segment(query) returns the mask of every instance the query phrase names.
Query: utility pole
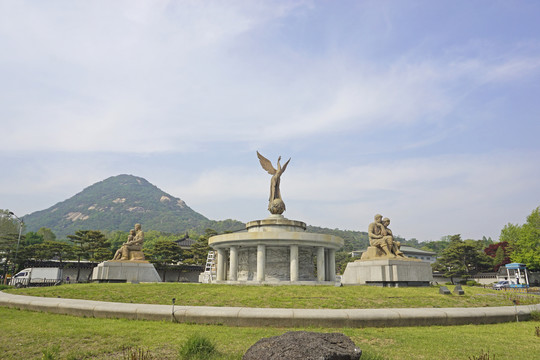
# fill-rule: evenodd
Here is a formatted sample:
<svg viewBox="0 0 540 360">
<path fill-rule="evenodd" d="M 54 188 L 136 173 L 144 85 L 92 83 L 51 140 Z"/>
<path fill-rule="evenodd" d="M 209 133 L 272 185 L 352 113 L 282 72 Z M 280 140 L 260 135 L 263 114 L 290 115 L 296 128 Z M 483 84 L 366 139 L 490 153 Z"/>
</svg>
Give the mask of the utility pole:
<svg viewBox="0 0 540 360">
<path fill-rule="evenodd" d="M 15 217 L 19 223 L 19 231 L 17 244 L 14 261 L 13 260 L 12 278 L 15 273 L 16 264 L 17 260 L 19 247 L 20 245 L 20 241 L 22 233 L 22 228 L 24 224 L 23 220 L 21 219 L 12 212 L 9 212 L 9 215 L 11 215 Z M 4 278 L 4 283 L 6 283 L 7 279 L 7 275 L 5 279 Z"/>
</svg>

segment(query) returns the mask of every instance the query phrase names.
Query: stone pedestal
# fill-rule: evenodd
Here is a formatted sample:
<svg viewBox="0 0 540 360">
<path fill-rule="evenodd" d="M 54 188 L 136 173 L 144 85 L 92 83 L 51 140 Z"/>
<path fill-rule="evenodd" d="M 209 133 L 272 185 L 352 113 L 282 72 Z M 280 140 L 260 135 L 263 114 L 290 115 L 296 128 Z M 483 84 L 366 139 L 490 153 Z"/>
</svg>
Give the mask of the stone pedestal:
<svg viewBox="0 0 540 360">
<path fill-rule="evenodd" d="M 431 264 L 419 260 L 406 258 L 407 259 L 390 259 L 362 260 L 348 263 L 341 281 L 343 285 L 369 285 L 395 287 L 420 286 L 428 286 L 433 279 Z"/>
<path fill-rule="evenodd" d="M 92 277 L 92 281 L 101 282 L 130 282 L 134 283 L 145 282 L 161 282 L 161 279 L 154 266 L 154 265 L 146 261 L 130 261 L 113 260 L 109 261 L 105 261 L 97 265 L 93 270 Z"/>
</svg>

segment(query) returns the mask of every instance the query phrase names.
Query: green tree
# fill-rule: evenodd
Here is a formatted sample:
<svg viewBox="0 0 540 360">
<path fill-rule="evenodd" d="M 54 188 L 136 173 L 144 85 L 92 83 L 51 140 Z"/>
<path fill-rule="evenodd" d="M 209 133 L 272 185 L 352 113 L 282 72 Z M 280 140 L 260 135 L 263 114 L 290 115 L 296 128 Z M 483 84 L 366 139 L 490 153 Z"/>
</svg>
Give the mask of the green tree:
<svg viewBox="0 0 540 360">
<path fill-rule="evenodd" d="M 0 261 L 2 261 L 4 283 L 6 282 L 10 267 L 13 265 L 15 266 L 14 272 L 17 270 L 18 265 L 22 263 L 19 256 L 19 234 L 22 229 L 24 231 L 24 224 L 22 224 L 16 219 L 11 216 L 9 210 L 0 210 Z M 24 236 L 21 236 L 21 244 L 24 244 Z M 17 258 L 17 264 L 13 264 L 16 256 Z"/>
<path fill-rule="evenodd" d="M 26 259 L 30 259 L 30 258 L 34 259 L 38 261 L 42 261 L 50 258 L 49 253 L 46 248 L 43 244 L 33 244 L 24 247 L 21 252 L 21 257 L 23 257 Z"/>
<path fill-rule="evenodd" d="M 442 253 L 442 251 L 446 249 L 450 244 L 450 237 L 448 236 L 444 237 L 440 240 L 424 242 L 422 247 L 420 249 L 427 251 L 432 251 L 438 254 Z"/>
<path fill-rule="evenodd" d="M 453 277 L 469 277 L 476 272 L 491 268 L 492 264 L 492 259 L 483 252 L 482 242 L 471 240 L 462 241 L 460 235 L 452 235 L 450 239 L 448 247 L 442 251 L 436 262 L 432 265 L 434 270 L 442 272 L 444 276 L 449 278 L 453 284 Z"/>
<path fill-rule="evenodd" d="M 419 242 L 416 238 L 412 238 L 408 240 L 401 241 L 401 245 L 412 246 L 410 247 L 418 248 L 420 247 L 420 243 Z"/>
<path fill-rule="evenodd" d="M 515 245 L 518 240 L 520 236 L 521 230 L 521 226 L 508 223 L 501 231 L 501 233 L 499 238 L 499 242 L 506 242 L 509 244 L 511 251 L 514 249 Z"/>
<path fill-rule="evenodd" d="M 43 236 L 35 232 L 27 232 L 25 235 L 25 237 L 24 246 L 28 246 L 36 244 L 40 244 L 44 242 Z"/>
<path fill-rule="evenodd" d="M 345 271 L 346 267 L 349 262 L 353 262 L 361 257 L 351 257 L 350 252 L 344 251 L 339 251 L 335 253 L 336 272 L 337 274 L 341 274 Z"/>
<path fill-rule="evenodd" d="M 94 230 L 79 230 L 73 235 L 68 235 L 68 238 L 75 244 L 75 250 L 74 252 L 78 260 L 78 271 L 76 280 L 79 281 L 80 273 L 80 259 L 87 259 L 91 261 L 102 261 L 111 258 L 112 254 L 110 248 L 110 244 L 102 232 Z"/>
<path fill-rule="evenodd" d="M 164 239 L 160 239 L 155 242 L 153 247 L 148 253 L 151 262 L 157 265 L 157 267 L 163 270 L 163 280 L 165 280 L 166 273 L 168 264 L 177 263 L 182 259 L 182 251 L 180 247 L 174 242 L 170 240 Z"/>
<path fill-rule="evenodd" d="M 481 238 L 483 239 L 478 241 L 482 244 L 482 245 L 484 248 L 489 246 L 493 244 L 493 239 L 492 241 L 491 237 L 487 238 L 484 236 Z"/>
<path fill-rule="evenodd" d="M 205 265 L 207 257 L 209 251 L 212 250 L 208 244 L 208 239 L 212 236 L 217 235 L 216 231 L 212 229 L 206 229 L 205 234 L 200 236 L 198 240 L 186 251 L 185 256 L 184 263 L 188 264 Z"/>
<path fill-rule="evenodd" d="M 54 241 L 56 240 L 56 236 L 52 230 L 48 228 L 42 227 L 37 231 L 37 234 L 41 236 L 43 239 L 43 241 Z"/>
<path fill-rule="evenodd" d="M 502 246 L 499 246 L 496 251 L 495 254 L 493 261 L 494 268 L 498 268 L 503 262 L 505 258 L 505 254 L 504 250 Z"/>
<path fill-rule="evenodd" d="M 527 268 L 532 271 L 539 271 L 540 269 L 540 207 L 536 207 L 527 218 L 527 222 L 520 227 L 516 225 L 516 226 L 509 227 L 509 223 L 503 230 L 503 231 L 507 230 L 504 236 L 508 236 L 507 233 L 517 236 L 512 243 L 509 241 L 512 251 L 510 257 L 513 262 L 522 263 L 526 264 Z M 503 232 L 501 232 L 501 236 L 503 236 Z"/>
<path fill-rule="evenodd" d="M 485 248 L 484 251 L 487 255 L 493 258 L 493 270 L 498 271 L 501 266 L 510 263 L 508 242 L 504 241 L 502 242 L 494 243 Z"/>
</svg>

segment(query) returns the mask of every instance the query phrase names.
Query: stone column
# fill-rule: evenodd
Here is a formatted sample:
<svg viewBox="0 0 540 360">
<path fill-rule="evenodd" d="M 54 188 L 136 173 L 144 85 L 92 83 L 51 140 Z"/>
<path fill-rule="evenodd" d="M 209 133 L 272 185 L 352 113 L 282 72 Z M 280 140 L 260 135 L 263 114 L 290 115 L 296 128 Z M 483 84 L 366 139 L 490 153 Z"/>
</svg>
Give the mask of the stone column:
<svg viewBox="0 0 540 360">
<path fill-rule="evenodd" d="M 330 275 L 328 280 L 331 281 L 336 281 L 336 271 L 335 258 L 335 254 L 336 250 L 334 249 L 328 249 L 329 264 L 328 265 L 329 271 L 329 275 Z"/>
<path fill-rule="evenodd" d="M 238 265 L 238 247 L 236 246 L 231 246 L 230 249 L 230 276 L 229 276 L 231 281 L 237 281 Z"/>
<path fill-rule="evenodd" d="M 226 268 L 225 265 L 226 258 L 225 253 L 225 249 L 218 249 L 217 252 L 217 281 L 222 281 L 224 280 Z"/>
<path fill-rule="evenodd" d="M 317 280 L 321 282 L 326 280 L 325 279 L 325 251 L 324 247 L 318 247 L 317 250 Z"/>
<path fill-rule="evenodd" d="M 264 281 L 265 279 L 265 273 L 266 251 L 266 246 L 264 245 L 258 245 L 257 248 L 257 281 Z"/>
<path fill-rule="evenodd" d="M 327 280 L 330 278 L 329 259 L 329 253 L 328 249 L 325 249 L 325 280 Z"/>
<path fill-rule="evenodd" d="M 298 281 L 299 271 L 299 249 L 298 245 L 291 245 L 290 248 L 290 281 Z"/>
</svg>

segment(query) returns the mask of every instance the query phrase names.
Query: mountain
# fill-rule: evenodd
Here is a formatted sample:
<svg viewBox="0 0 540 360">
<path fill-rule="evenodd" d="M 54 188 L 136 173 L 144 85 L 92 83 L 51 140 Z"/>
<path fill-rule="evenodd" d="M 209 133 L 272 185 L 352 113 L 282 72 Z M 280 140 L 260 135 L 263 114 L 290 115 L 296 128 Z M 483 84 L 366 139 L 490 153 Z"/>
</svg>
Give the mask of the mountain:
<svg viewBox="0 0 540 360">
<path fill-rule="evenodd" d="M 70 234 L 74 234 L 77 230 L 128 231 L 137 223 L 142 223 L 144 231 L 153 230 L 169 233 L 184 233 L 189 230 L 202 234 L 207 227 L 220 232 L 228 230 L 232 231 L 244 228 L 244 224 L 236 220 L 213 221 L 189 208 L 184 201 L 166 193 L 142 178 L 131 175 L 118 175 L 106 179 L 90 186 L 74 196 L 47 209 L 29 214 L 24 217 L 27 231 L 36 231 L 42 227 L 50 228 L 60 240 Z"/>
</svg>

